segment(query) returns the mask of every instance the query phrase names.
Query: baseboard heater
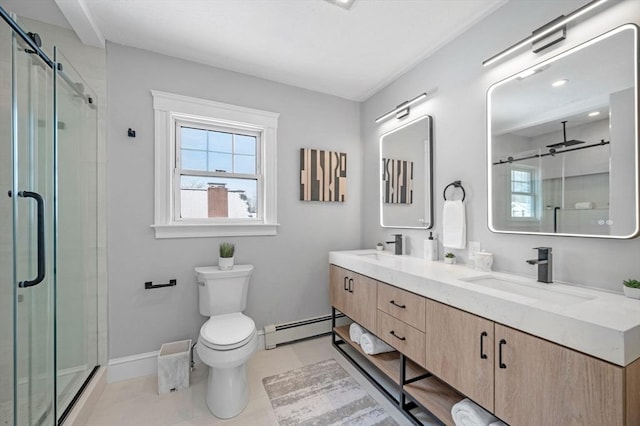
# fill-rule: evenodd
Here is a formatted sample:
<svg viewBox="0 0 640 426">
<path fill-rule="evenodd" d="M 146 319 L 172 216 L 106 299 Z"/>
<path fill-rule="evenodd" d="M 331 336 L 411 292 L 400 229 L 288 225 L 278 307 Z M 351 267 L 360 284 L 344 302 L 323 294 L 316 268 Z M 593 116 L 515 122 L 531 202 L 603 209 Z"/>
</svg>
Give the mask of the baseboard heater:
<svg viewBox="0 0 640 426">
<path fill-rule="evenodd" d="M 264 327 L 265 335 L 265 349 L 272 349 L 281 344 L 294 342 L 300 340 L 329 333 L 332 331 L 331 326 L 331 314 L 317 317 L 275 325 L 275 324 L 268 325 Z M 336 326 L 348 324 L 352 321 L 341 313 L 336 315 Z"/>
</svg>

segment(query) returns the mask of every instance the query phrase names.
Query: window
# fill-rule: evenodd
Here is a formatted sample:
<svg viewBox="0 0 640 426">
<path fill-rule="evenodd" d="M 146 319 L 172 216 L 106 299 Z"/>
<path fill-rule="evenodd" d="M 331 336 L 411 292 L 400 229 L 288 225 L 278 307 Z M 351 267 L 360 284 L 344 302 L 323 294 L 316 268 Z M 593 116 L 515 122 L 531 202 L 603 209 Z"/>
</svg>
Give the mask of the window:
<svg viewBox="0 0 640 426">
<path fill-rule="evenodd" d="M 511 169 L 511 218 L 518 219 L 518 218 L 527 219 L 531 219 L 536 218 L 536 193 L 535 170 L 530 168 L 517 168 L 515 167 Z"/>
<path fill-rule="evenodd" d="M 155 122 L 155 222 L 153 226 L 157 238 L 199 237 L 247 235 L 275 235 L 277 226 L 276 215 L 276 134 L 278 114 L 193 98 L 152 91 L 154 100 Z"/>
</svg>

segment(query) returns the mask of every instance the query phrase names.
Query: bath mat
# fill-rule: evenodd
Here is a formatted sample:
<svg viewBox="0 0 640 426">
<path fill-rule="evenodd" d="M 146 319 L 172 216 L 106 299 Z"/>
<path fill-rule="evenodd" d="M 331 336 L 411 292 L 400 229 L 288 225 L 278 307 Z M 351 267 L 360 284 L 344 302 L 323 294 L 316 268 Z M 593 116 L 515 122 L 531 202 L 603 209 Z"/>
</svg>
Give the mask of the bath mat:
<svg viewBox="0 0 640 426">
<path fill-rule="evenodd" d="M 333 359 L 323 361 L 263 379 L 263 385 L 268 395 L 280 426 L 302 425 L 306 426 L 314 425 L 323 426 L 328 425 L 397 426 L 397 424 L 373 398 Z"/>
</svg>

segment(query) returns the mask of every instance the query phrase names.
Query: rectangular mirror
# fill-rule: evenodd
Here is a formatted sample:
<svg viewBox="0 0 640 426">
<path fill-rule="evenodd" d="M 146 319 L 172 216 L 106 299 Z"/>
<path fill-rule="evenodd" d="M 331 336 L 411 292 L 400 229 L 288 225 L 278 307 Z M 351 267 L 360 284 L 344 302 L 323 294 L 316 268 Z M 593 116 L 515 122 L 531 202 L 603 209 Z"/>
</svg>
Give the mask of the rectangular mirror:
<svg viewBox="0 0 640 426">
<path fill-rule="evenodd" d="M 418 118 L 382 135 L 380 139 L 380 209 L 381 227 L 410 228 L 428 229 L 432 227 L 432 166 L 431 162 L 432 142 L 432 118 L 426 115 Z"/>
<path fill-rule="evenodd" d="M 491 86 L 487 94 L 489 228 L 494 232 L 580 236 L 610 238 L 633 238 L 639 232 L 637 100 L 637 26 L 627 24 L 514 75 Z"/>
</svg>

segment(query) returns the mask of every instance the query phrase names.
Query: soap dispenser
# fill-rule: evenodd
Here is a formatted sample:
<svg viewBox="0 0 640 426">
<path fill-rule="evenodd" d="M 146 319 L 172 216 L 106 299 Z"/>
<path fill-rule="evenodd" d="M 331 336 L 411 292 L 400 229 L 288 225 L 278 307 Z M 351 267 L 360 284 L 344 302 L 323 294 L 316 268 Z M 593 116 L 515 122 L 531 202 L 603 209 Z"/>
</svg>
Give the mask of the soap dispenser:
<svg viewBox="0 0 640 426">
<path fill-rule="evenodd" d="M 433 238 L 433 234 L 431 231 L 428 239 L 424 241 L 424 258 L 427 260 L 437 260 L 438 256 L 437 240 Z"/>
</svg>

